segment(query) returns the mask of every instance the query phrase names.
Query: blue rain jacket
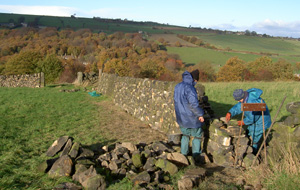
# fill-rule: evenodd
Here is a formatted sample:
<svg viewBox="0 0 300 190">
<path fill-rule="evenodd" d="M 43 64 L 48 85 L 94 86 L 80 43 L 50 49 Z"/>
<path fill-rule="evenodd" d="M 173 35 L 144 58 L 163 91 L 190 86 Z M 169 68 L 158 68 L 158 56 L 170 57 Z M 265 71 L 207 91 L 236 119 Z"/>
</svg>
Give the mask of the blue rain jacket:
<svg viewBox="0 0 300 190">
<path fill-rule="evenodd" d="M 180 126 L 186 128 L 198 128 L 202 126 L 204 124 L 199 121 L 199 117 L 204 115 L 204 111 L 199 107 L 199 103 L 197 94 L 196 90 L 194 86 L 196 84 L 193 79 L 191 74 L 187 71 L 185 71 L 182 75 L 182 82 L 178 84 L 175 86 L 174 95 L 174 101 L 176 117 L 176 120 L 179 125 Z"/>
<path fill-rule="evenodd" d="M 244 122 L 248 127 L 249 135 L 252 136 L 253 140 L 256 144 L 261 136 L 259 135 L 263 133 L 263 125 L 262 112 L 260 111 L 245 111 L 244 114 Z M 247 90 L 248 94 L 248 96 L 244 102 L 245 103 L 261 103 L 262 98 L 260 96 L 262 95 L 263 91 L 260 89 L 254 88 L 252 88 Z M 269 128 L 271 124 L 271 117 L 269 111 L 268 106 L 266 106 L 266 111 L 264 111 L 264 123 L 265 129 Z M 231 113 L 232 117 L 234 116 L 242 113 L 241 108 L 241 102 L 239 102 L 230 109 L 229 112 Z M 264 99 L 262 103 L 265 103 Z"/>
</svg>

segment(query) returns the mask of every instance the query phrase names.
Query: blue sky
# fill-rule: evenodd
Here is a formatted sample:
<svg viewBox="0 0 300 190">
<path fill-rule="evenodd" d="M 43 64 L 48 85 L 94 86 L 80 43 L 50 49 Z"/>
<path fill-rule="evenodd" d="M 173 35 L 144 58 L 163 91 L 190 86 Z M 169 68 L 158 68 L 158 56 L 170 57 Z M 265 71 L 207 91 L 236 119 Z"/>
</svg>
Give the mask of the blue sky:
<svg viewBox="0 0 300 190">
<path fill-rule="evenodd" d="M 178 0 L 105 0 L 53 0 L 49 1 L 25 0 L 0 0 L 0 13 L 6 13 L 29 14 L 40 15 L 63 16 L 69 16 L 74 14 L 78 17 L 85 17 L 90 18 L 94 17 L 111 18 L 118 18 L 139 21 L 150 21 L 181 26 L 187 26 L 208 28 L 232 31 L 244 31 L 246 30 L 255 31 L 260 34 L 267 34 L 273 36 L 293 37 L 300 38 L 300 12 L 299 14 L 300 1 L 292 0 L 253 0 L 249 1 L 237 0 Z"/>
</svg>

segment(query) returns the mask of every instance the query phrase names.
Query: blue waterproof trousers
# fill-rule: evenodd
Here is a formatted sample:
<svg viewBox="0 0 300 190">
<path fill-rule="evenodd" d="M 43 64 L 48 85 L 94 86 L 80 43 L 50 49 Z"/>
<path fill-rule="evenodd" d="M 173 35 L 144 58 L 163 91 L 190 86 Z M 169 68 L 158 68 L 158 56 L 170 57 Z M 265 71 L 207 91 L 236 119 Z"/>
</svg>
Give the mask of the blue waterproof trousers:
<svg viewBox="0 0 300 190">
<path fill-rule="evenodd" d="M 193 157 L 195 157 L 201 154 L 201 140 L 202 132 L 203 132 L 201 127 L 199 128 L 188 128 L 180 127 L 180 129 L 183 135 L 182 134 L 181 143 L 181 152 L 183 155 L 187 155 L 189 151 L 189 146 L 190 136 L 194 137 L 193 141 L 192 142 L 192 151 Z"/>
</svg>

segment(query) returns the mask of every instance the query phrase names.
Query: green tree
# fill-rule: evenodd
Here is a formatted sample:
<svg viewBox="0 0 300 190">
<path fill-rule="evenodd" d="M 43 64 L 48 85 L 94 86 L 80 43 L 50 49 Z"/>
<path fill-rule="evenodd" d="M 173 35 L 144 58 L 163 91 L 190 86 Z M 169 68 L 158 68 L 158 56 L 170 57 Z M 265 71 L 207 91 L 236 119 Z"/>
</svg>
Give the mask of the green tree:
<svg viewBox="0 0 300 190">
<path fill-rule="evenodd" d="M 46 58 L 38 62 L 37 68 L 36 71 L 39 72 L 43 72 L 45 75 L 45 82 L 48 83 L 54 82 L 60 75 L 63 70 L 62 63 L 61 61 L 56 55 L 52 54 L 51 55 L 47 55 Z"/>
<path fill-rule="evenodd" d="M 42 60 L 42 55 L 38 52 L 36 52 L 32 50 L 28 51 L 22 51 L 21 53 L 13 55 L 7 62 L 5 66 L 4 72 L 6 75 L 13 74 L 31 74 L 35 72 L 37 67 L 38 62 Z"/>
</svg>

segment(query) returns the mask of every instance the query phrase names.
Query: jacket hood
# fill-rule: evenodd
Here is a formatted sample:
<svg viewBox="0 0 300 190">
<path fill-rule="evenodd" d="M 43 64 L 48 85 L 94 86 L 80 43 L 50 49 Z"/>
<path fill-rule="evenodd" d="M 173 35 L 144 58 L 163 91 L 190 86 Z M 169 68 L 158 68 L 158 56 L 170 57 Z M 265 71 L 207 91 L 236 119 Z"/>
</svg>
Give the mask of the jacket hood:
<svg viewBox="0 0 300 190">
<path fill-rule="evenodd" d="M 249 94 L 249 98 L 257 99 L 258 98 L 262 95 L 263 91 L 260 89 L 254 88 L 250 88 L 252 89 L 248 89 L 247 91 Z"/>
<path fill-rule="evenodd" d="M 182 75 L 182 81 L 189 84 L 194 85 L 194 81 L 191 74 L 187 71 L 185 71 Z"/>
</svg>

